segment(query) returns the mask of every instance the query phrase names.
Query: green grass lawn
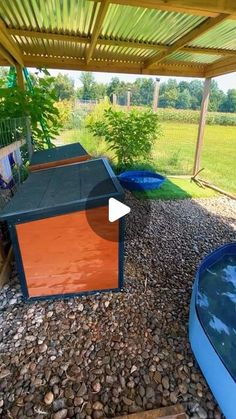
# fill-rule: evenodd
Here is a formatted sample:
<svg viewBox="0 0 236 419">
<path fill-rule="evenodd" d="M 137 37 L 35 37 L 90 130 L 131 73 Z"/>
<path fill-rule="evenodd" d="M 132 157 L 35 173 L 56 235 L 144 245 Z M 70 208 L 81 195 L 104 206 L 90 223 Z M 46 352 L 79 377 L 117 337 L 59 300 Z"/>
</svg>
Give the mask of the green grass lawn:
<svg viewBox="0 0 236 419">
<path fill-rule="evenodd" d="M 198 186 L 195 182 L 191 182 L 190 179 L 176 178 L 168 178 L 165 182 L 161 187 L 161 188 L 156 190 L 144 192 L 135 192 L 134 194 L 137 198 L 142 199 L 159 199 L 163 200 L 193 198 L 208 198 L 216 196 L 217 194 L 216 192 L 208 188 L 202 188 Z"/>
<path fill-rule="evenodd" d="M 201 177 L 232 193 L 236 194 L 235 168 L 236 152 L 236 128 L 229 126 L 214 126 L 207 125 L 205 130 L 204 143 L 201 162 L 201 166 L 205 170 L 201 173 Z M 156 141 L 153 151 L 153 168 L 159 172 L 169 175 L 191 174 L 193 165 L 198 126 L 195 124 L 183 124 L 176 122 L 162 122 L 163 134 L 162 138 Z M 96 156 L 105 155 L 112 159 L 115 157 L 107 150 L 106 143 L 93 137 L 86 128 L 82 130 L 72 130 L 63 132 L 60 136 L 59 143 L 81 142 L 81 143 L 89 153 Z"/>
</svg>

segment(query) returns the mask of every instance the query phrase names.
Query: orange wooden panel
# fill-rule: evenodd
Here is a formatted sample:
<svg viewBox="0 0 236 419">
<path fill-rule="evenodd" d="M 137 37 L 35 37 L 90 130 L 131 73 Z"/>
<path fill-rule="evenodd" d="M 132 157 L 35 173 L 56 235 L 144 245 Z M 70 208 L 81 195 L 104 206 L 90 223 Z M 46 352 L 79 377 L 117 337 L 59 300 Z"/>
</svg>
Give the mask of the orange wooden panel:
<svg viewBox="0 0 236 419">
<path fill-rule="evenodd" d="M 42 170 L 65 165 L 77 163 L 89 160 L 91 159 L 91 156 L 86 154 L 87 155 L 74 157 L 62 160 L 55 161 L 51 162 L 47 162 L 33 165 L 29 165 L 28 169 L 32 172 Z"/>
<path fill-rule="evenodd" d="M 30 297 L 83 292 L 86 291 L 118 288 L 119 246 L 119 222 L 109 223 L 108 218 L 108 207 L 89 209 L 90 215 L 89 220 L 93 219 L 93 226 L 103 224 L 108 240 L 97 235 L 87 222 L 86 211 L 81 211 L 34 221 L 16 225 L 16 229 L 18 238 L 29 295 Z"/>
</svg>

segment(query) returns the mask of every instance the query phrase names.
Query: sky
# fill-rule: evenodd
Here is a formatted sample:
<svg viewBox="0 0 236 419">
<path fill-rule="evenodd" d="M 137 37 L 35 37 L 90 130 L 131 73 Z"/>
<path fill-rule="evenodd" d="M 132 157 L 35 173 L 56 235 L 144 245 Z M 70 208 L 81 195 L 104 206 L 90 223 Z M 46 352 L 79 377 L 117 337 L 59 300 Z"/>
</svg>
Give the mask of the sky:
<svg viewBox="0 0 236 419">
<path fill-rule="evenodd" d="M 144 78 L 150 77 L 154 78 L 154 76 L 150 76 L 144 75 L 145 76 L 125 74 L 111 73 L 102 73 L 94 72 L 95 80 L 102 83 L 108 83 L 113 77 L 117 77 L 121 80 L 127 82 L 134 82 L 137 78 L 146 77 Z M 220 76 L 215 78 L 219 86 L 219 88 L 225 92 L 229 89 L 236 88 L 236 72 L 222 76 Z M 80 84 L 79 78 L 80 76 L 80 71 L 58 70 L 49 70 L 51 75 L 55 76 L 59 73 L 68 74 L 74 81 L 77 88 Z M 178 82 L 183 80 L 188 81 L 194 80 L 193 78 L 171 77 L 160 76 L 162 82 L 166 81 L 170 78 L 175 78 Z"/>
</svg>

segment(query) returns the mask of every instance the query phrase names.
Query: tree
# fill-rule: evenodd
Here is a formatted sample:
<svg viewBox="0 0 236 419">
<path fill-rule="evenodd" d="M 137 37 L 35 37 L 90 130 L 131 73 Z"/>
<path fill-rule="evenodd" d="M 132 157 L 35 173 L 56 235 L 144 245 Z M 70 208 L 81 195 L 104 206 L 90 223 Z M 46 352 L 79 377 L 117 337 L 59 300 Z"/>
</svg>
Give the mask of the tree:
<svg viewBox="0 0 236 419">
<path fill-rule="evenodd" d="M 219 89 L 217 82 L 214 80 L 212 80 L 211 83 L 210 93 L 209 104 L 209 111 L 219 111 L 222 104 L 226 98 L 226 96 L 223 91 Z"/>
<path fill-rule="evenodd" d="M 96 98 L 96 86 L 95 79 L 92 73 L 90 72 L 82 72 L 80 78 L 80 80 L 82 84 L 82 99 L 85 100 L 91 100 Z"/>
<path fill-rule="evenodd" d="M 160 98 L 159 103 L 160 107 L 162 107 L 175 108 L 178 95 L 178 85 L 176 80 L 174 79 L 170 79 L 165 83 L 161 84 L 160 89 Z"/>
<path fill-rule="evenodd" d="M 202 82 L 198 80 L 194 80 L 189 83 L 189 90 L 191 97 L 191 105 L 190 103 L 191 109 L 195 110 L 200 109 L 201 105 L 203 89 L 203 84 Z"/>
<path fill-rule="evenodd" d="M 232 112 L 230 113 L 236 112 L 236 89 L 229 89 L 227 93 L 227 95 L 220 108 L 221 111 L 226 112 Z"/>
<path fill-rule="evenodd" d="M 114 77 L 108 85 L 106 90 L 107 94 L 108 98 L 109 96 L 110 101 L 112 101 L 112 95 L 115 94 L 118 96 L 118 101 L 120 105 L 125 105 L 126 103 L 126 94 L 128 87 L 126 83 L 122 81 L 120 81 L 118 77 Z"/>
<path fill-rule="evenodd" d="M 136 79 L 131 88 L 132 96 L 132 104 L 137 105 L 146 105 L 151 106 L 153 101 L 154 83 L 153 79 L 141 78 L 143 79 Z"/>
<path fill-rule="evenodd" d="M 188 89 L 186 89 L 184 90 L 178 94 L 178 97 L 176 103 L 176 108 L 179 109 L 189 109 L 191 104 L 191 97 L 190 93 Z"/>
<path fill-rule="evenodd" d="M 64 75 L 60 73 L 55 77 L 54 86 L 54 87 L 58 100 L 65 100 L 71 99 L 74 95 L 75 94 L 74 87 L 74 81 L 66 74 Z"/>
</svg>

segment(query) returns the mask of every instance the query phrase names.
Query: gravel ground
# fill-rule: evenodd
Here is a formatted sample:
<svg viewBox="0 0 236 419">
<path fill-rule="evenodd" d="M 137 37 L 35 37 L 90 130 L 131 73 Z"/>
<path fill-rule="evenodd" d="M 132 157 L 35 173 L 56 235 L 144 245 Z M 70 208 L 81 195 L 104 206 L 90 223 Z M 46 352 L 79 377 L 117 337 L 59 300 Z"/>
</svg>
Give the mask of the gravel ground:
<svg viewBox="0 0 236 419">
<path fill-rule="evenodd" d="M 27 304 L 23 303 L 17 277 L 13 275 L 11 283 L 3 288 L 0 295 L 1 314 L 0 319 L 0 417 L 5 418 L 47 418 L 60 419 L 69 418 L 84 419 L 109 417 L 173 404 L 177 402 L 183 403 L 190 418 L 222 418 L 220 412 L 193 358 L 187 337 L 188 314 L 192 283 L 196 269 L 202 257 L 219 245 L 235 239 L 236 202 L 225 198 L 195 200 L 151 202 L 151 216 L 146 229 L 140 229 L 147 210 L 148 202 L 138 201 L 128 194 L 127 203 L 132 205 L 132 212 L 127 218 L 126 231 L 127 235 L 125 273 L 126 282 L 124 292 L 71 299 Z"/>
</svg>

